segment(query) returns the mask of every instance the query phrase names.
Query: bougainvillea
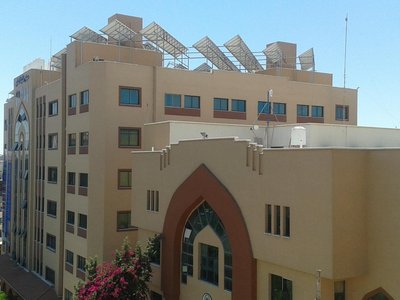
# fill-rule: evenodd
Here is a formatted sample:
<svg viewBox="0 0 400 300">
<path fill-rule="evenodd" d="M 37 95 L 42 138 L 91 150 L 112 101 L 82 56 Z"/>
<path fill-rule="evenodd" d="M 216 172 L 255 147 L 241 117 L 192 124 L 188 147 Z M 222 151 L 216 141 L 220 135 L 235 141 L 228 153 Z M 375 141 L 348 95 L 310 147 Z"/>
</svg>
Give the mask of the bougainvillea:
<svg viewBox="0 0 400 300">
<path fill-rule="evenodd" d="M 151 250 L 153 246 L 153 239 L 149 240 L 148 245 L 144 251 L 137 245 L 133 251 L 126 238 L 121 249 L 116 251 L 114 260 L 110 263 L 104 263 L 98 266 L 96 259 L 89 259 L 86 265 L 87 277 L 88 281 L 77 288 L 76 296 L 78 300 L 82 300 L 87 299 L 92 300 L 97 299 L 101 300 L 114 299 L 127 299 L 138 300 L 147 299 L 149 290 L 147 284 L 151 278 L 151 268 L 148 254 Z"/>
</svg>

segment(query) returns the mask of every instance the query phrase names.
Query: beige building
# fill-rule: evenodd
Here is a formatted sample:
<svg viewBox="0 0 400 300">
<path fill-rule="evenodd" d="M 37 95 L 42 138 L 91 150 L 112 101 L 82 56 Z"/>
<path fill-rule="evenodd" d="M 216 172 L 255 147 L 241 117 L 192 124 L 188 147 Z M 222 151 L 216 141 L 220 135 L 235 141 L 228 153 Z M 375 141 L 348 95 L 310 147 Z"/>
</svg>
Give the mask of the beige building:
<svg viewBox="0 0 400 300">
<path fill-rule="evenodd" d="M 317 291 L 316 271 L 321 270 L 320 292 L 321 299 L 400 299 L 399 276 L 400 242 L 393 238 L 400 229 L 400 224 L 396 215 L 400 208 L 398 178 L 400 174 L 400 133 L 398 129 L 363 128 L 354 126 L 305 124 L 301 126 L 281 125 L 267 128 L 184 122 L 163 122 L 145 125 L 145 144 L 153 145 L 155 150 L 133 152 L 133 172 L 134 192 L 132 196 L 133 223 L 138 227 L 138 241 L 144 241 L 150 236 L 161 234 L 160 259 L 152 266 L 155 274 L 151 288 L 168 299 L 315 299 Z M 156 141 L 169 139 L 168 147 L 162 149 Z M 206 132 L 209 138 L 202 138 L 199 132 Z M 190 134 L 199 138 L 189 140 Z"/>
<path fill-rule="evenodd" d="M 254 57 L 238 35 L 224 45 L 232 54 L 227 56 L 206 37 L 194 45 L 210 64 L 199 65 L 188 56 L 188 49 L 154 22 L 143 28 L 141 18 L 118 15 L 110 17 L 101 35 L 85 27 L 71 36 L 72 42 L 52 58 L 51 70 L 29 69 L 15 79 L 12 94 L 4 106 L 5 126 L 4 142 L 6 187 L 3 201 L 5 205 L 3 250 L 6 255 L 51 285 L 58 296 L 70 299 L 78 281 L 85 279 L 84 269 L 86 258 L 96 256 L 102 261 L 110 259 L 126 235 L 135 242 L 139 232 L 131 221 L 133 214 L 131 207 L 132 189 L 131 179 L 132 175 L 131 150 L 150 150 L 155 144 L 143 124 L 170 120 L 219 123 L 254 124 L 316 123 L 357 124 L 357 90 L 332 87 L 332 74 L 315 72 L 312 50 L 298 57 L 296 44 L 279 42 L 268 44 L 261 59 Z M 161 136 L 156 144 L 163 148 L 170 141 Z M 13 291 L 23 298 L 22 292 Z M 297 60 L 302 68 L 297 68 Z"/>
</svg>

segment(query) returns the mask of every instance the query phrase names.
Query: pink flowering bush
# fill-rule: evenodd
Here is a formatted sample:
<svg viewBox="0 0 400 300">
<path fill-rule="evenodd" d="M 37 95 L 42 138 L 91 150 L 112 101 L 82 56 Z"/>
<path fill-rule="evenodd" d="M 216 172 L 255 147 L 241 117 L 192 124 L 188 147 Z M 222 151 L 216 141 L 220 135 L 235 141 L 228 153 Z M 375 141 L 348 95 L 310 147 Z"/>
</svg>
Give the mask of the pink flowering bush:
<svg viewBox="0 0 400 300">
<path fill-rule="evenodd" d="M 97 265 L 96 259 L 89 259 L 86 265 L 87 277 L 88 281 L 84 284 L 79 286 L 77 290 L 76 296 L 78 300 L 82 300 L 87 299 L 92 300 L 97 299 L 101 300 L 114 299 L 126 299 L 139 300 L 146 299 L 149 291 L 147 284 L 151 277 L 151 268 L 148 253 L 152 247 L 151 238 L 144 253 L 138 245 L 133 251 L 125 238 L 121 251 L 116 251 L 114 260 L 110 263 L 106 262 L 100 265 Z"/>
</svg>

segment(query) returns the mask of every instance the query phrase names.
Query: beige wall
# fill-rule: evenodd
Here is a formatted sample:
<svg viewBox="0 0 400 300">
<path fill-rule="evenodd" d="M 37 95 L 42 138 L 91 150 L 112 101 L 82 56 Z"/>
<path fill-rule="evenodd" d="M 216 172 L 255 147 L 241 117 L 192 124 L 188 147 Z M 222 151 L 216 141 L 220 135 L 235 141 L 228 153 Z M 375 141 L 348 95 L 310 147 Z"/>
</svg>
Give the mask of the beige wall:
<svg viewBox="0 0 400 300">
<path fill-rule="evenodd" d="M 132 198 L 133 222 L 143 231 L 162 232 L 163 222 L 172 195 L 179 185 L 203 162 L 236 199 L 245 219 L 250 236 L 254 256 L 258 262 L 258 299 L 269 299 L 269 274 L 275 274 L 293 280 L 294 299 L 306 299 L 315 295 L 315 271 L 322 269 L 322 291 L 324 299 L 333 299 L 333 281 L 346 280 L 347 299 L 361 299 L 367 292 L 382 286 L 396 299 L 400 292 L 395 283 L 398 271 L 394 264 L 400 245 L 390 237 L 395 236 L 400 226 L 395 215 L 398 190 L 395 180 L 398 168 L 397 163 L 400 150 L 330 149 L 264 149 L 260 159 L 259 150 L 248 150 L 248 142 L 224 139 L 186 141 L 171 145 L 169 156 L 170 165 L 160 167 L 160 151 L 133 153 L 133 180 L 136 184 Z M 289 238 L 265 233 L 265 204 L 289 206 L 291 215 L 291 234 Z M 156 213 L 146 211 L 146 193 L 147 189 L 160 191 L 160 211 Z M 206 290 L 196 281 L 182 289 L 183 300 L 187 293 L 200 293 Z M 257 156 L 253 171 L 252 152 Z M 208 236 L 207 241 L 214 243 L 212 236 Z M 261 158 L 261 175 L 258 163 Z"/>
</svg>

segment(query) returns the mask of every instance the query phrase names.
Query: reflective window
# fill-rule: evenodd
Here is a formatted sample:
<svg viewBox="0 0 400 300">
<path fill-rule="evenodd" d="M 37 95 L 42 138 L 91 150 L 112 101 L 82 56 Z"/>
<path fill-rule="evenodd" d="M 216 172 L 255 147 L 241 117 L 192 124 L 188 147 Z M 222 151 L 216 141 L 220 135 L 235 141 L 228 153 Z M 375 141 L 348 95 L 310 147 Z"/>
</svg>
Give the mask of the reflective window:
<svg viewBox="0 0 400 300">
<path fill-rule="evenodd" d="M 139 88 L 121 87 L 120 86 L 119 93 L 119 104 L 122 105 L 135 106 L 139 106 L 141 103 L 140 94 L 140 90 Z"/>
<path fill-rule="evenodd" d="M 228 99 L 224 98 L 214 98 L 214 110 L 223 111 L 228 111 Z"/>
<path fill-rule="evenodd" d="M 175 107 L 180 108 L 181 106 L 181 95 L 175 94 L 165 94 L 165 107 Z"/>
</svg>

